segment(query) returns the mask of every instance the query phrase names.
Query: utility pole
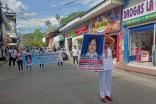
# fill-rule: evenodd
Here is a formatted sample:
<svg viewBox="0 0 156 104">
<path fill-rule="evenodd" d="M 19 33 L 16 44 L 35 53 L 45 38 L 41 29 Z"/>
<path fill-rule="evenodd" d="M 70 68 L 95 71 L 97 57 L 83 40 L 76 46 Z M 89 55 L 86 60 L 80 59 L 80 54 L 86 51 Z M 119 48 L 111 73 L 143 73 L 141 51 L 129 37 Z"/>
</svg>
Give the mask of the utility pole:
<svg viewBox="0 0 156 104">
<path fill-rule="evenodd" d="M 20 35 L 21 29 L 22 28 L 18 28 L 19 32 L 18 33 L 18 43 L 20 46 L 21 39 Z"/>
<path fill-rule="evenodd" d="M 4 57 L 3 52 L 4 51 L 3 48 L 3 37 L 2 24 L 3 23 L 2 20 L 2 4 L 1 0 L 0 1 L 0 45 L 1 57 L 0 58 L 2 58 L 2 61 Z"/>
<path fill-rule="evenodd" d="M 2 4 L 1 0 L 0 1 L 0 47 L 3 43 L 3 37 L 2 34 L 3 36 L 2 27 Z"/>
<path fill-rule="evenodd" d="M 0 1 L 0 46 L 1 46 L 3 42 L 2 31 L 2 4 L 1 0 Z"/>
</svg>

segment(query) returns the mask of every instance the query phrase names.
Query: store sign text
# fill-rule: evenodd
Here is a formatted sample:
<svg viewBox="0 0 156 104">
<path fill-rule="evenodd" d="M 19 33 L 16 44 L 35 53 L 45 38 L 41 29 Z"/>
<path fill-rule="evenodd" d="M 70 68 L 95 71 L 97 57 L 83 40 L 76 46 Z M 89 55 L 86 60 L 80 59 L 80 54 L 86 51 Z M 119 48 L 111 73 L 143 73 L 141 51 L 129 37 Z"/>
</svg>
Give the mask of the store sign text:
<svg viewBox="0 0 156 104">
<path fill-rule="evenodd" d="M 127 25 L 139 22 L 145 21 L 151 19 L 155 18 L 154 17 L 156 18 L 155 14 L 156 12 L 156 0 L 146 0 L 142 2 L 129 8 L 123 10 L 123 20 L 125 25 Z"/>
<path fill-rule="evenodd" d="M 65 37 L 70 37 L 70 35 L 71 34 L 67 33 L 66 32 Z"/>
<path fill-rule="evenodd" d="M 88 26 L 86 25 L 84 26 L 83 26 L 74 30 L 75 35 L 83 34 L 84 33 L 88 32 Z"/>
</svg>

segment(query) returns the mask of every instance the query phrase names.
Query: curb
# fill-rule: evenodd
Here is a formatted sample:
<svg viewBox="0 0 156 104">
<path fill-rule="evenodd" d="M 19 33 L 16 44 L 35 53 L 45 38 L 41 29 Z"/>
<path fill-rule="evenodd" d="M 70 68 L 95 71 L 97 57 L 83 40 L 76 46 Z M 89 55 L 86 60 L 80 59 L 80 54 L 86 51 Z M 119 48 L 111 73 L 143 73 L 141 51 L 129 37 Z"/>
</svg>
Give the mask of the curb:
<svg viewBox="0 0 156 104">
<path fill-rule="evenodd" d="M 154 70 L 146 68 L 136 66 L 132 66 L 124 64 L 113 64 L 115 69 L 116 68 L 127 71 L 129 71 L 133 72 L 147 75 L 152 76 L 156 76 L 156 70 Z"/>
<path fill-rule="evenodd" d="M 4 62 L 0 62 L 0 67 L 1 67 L 6 63 L 8 62 L 6 61 L 2 61 Z"/>
</svg>

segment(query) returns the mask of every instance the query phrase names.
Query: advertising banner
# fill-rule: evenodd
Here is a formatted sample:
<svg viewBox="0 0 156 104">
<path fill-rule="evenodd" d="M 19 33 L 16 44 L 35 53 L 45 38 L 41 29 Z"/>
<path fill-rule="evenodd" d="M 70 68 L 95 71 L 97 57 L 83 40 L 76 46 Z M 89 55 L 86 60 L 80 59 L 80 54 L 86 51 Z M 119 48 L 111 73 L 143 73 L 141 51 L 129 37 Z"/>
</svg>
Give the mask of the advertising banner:
<svg viewBox="0 0 156 104">
<path fill-rule="evenodd" d="M 121 28 L 121 20 L 122 16 L 121 13 L 122 15 L 121 7 L 118 7 L 101 15 L 97 17 L 90 20 L 89 29 L 89 33 L 94 33 L 94 34 L 98 32 L 102 32 L 105 31 L 107 33 L 119 31 Z"/>
<path fill-rule="evenodd" d="M 103 70 L 102 67 L 102 58 L 103 42 L 104 38 L 103 35 L 97 35 L 89 34 L 85 34 L 83 39 L 83 43 L 81 53 L 79 64 L 79 70 Z"/>
<path fill-rule="evenodd" d="M 29 54 L 30 55 L 23 54 L 23 63 L 26 64 L 44 64 L 53 63 L 57 63 L 58 61 L 59 59 L 60 61 L 60 56 L 62 58 L 61 54 L 58 53 L 60 52 L 51 52 L 43 53 L 36 52 Z"/>
<path fill-rule="evenodd" d="M 141 61 L 145 62 L 149 61 L 149 51 L 141 50 Z"/>
<path fill-rule="evenodd" d="M 123 19 L 124 25 L 129 25 L 138 23 L 143 22 L 145 22 L 151 20 L 156 19 L 156 0 L 144 0 L 144 1 L 133 6 L 125 9 L 123 11 Z"/>
</svg>

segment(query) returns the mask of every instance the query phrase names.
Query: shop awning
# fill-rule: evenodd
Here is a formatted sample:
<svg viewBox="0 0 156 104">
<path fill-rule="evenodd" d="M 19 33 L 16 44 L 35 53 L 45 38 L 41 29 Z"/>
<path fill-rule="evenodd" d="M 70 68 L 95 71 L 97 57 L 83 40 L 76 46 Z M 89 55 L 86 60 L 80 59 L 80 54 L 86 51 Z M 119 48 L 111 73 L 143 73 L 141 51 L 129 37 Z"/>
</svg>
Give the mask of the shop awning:
<svg viewBox="0 0 156 104">
<path fill-rule="evenodd" d="M 142 31 L 154 29 L 154 24 L 149 24 L 147 25 L 139 26 L 137 27 L 129 28 L 130 32 L 133 32 Z"/>
<path fill-rule="evenodd" d="M 81 18 L 81 22 L 86 21 L 99 15 L 100 14 L 101 14 L 110 10 L 116 7 L 123 5 L 123 0 L 103 0 L 103 2 L 102 2 L 91 9 L 86 12 Z"/>
<path fill-rule="evenodd" d="M 13 38 L 17 38 L 16 34 L 14 33 L 10 33 L 10 37 Z"/>
<path fill-rule="evenodd" d="M 6 45 L 10 46 L 16 46 L 18 44 L 16 43 L 10 43 Z"/>
<path fill-rule="evenodd" d="M 6 32 L 3 34 L 9 35 L 10 38 L 17 38 L 17 35 L 14 33 Z"/>
</svg>

